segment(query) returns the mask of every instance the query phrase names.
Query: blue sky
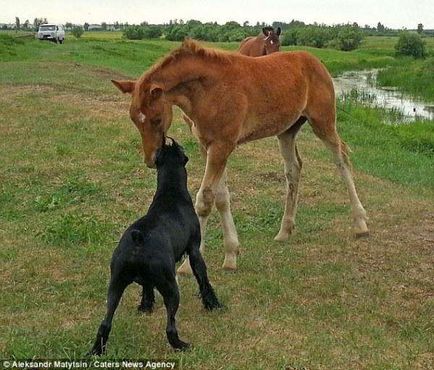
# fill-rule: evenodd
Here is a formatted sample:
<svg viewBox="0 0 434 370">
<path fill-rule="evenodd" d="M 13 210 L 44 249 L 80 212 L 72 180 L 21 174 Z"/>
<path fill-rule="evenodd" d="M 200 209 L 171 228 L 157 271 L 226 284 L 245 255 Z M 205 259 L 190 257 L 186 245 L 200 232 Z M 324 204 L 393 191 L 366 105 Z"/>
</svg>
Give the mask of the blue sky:
<svg viewBox="0 0 434 370">
<path fill-rule="evenodd" d="M 19 16 L 22 23 L 27 19 L 32 22 L 35 17 L 46 17 L 50 22 L 63 23 L 69 21 L 75 23 L 95 23 L 120 21 L 118 22 L 138 23 L 145 21 L 152 23 L 158 23 L 167 22 L 171 19 L 198 19 L 202 21 L 215 21 L 223 23 L 232 19 L 241 23 L 247 20 L 251 23 L 258 21 L 269 23 L 273 21 L 289 21 L 296 19 L 310 23 L 315 22 L 331 24 L 336 23 L 357 22 L 361 25 L 367 24 L 375 26 L 379 20 L 388 27 L 397 28 L 416 28 L 418 23 L 423 23 L 425 28 L 434 28 L 434 0 L 295 0 L 253 0 L 249 1 L 223 0 L 216 1 L 204 0 L 181 0 L 175 1 L 163 0 L 13 0 L 0 0 L 0 23 L 11 23 L 15 22 L 15 16 Z"/>
</svg>

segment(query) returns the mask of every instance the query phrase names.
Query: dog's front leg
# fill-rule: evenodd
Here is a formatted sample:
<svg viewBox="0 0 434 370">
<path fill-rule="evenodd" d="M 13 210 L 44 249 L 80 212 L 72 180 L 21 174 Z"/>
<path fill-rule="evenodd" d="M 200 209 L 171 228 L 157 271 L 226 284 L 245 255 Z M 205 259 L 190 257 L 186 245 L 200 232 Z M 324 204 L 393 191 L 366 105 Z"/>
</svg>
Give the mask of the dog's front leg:
<svg viewBox="0 0 434 370">
<path fill-rule="evenodd" d="M 211 310 L 223 307 L 218 300 L 212 287 L 208 280 L 206 264 L 205 263 L 200 252 L 198 245 L 194 245 L 189 253 L 189 256 L 192 269 L 199 286 L 200 293 L 204 307 L 208 310 Z"/>
</svg>

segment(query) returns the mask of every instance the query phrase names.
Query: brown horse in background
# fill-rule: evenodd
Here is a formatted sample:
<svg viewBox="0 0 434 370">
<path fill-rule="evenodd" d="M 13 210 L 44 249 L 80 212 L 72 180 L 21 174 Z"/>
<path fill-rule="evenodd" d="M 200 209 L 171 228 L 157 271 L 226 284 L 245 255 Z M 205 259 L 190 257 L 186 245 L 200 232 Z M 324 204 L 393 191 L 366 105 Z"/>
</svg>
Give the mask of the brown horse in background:
<svg viewBox="0 0 434 370">
<path fill-rule="evenodd" d="M 253 57 L 268 55 L 274 52 L 280 51 L 280 42 L 279 37 L 281 33 L 281 29 L 279 26 L 275 32 L 273 27 L 266 27 L 262 29 L 262 33 L 255 37 L 248 37 L 241 42 L 239 50 L 241 54 Z"/>
<path fill-rule="evenodd" d="M 235 269 L 239 243 L 230 208 L 230 197 L 226 182 L 225 167 L 229 156 L 237 145 L 254 140 L 277 135 L 284 162 L 287 185 L 287 192 L 280 230 L 275 239 L 279 241 L 286 240 L 294 228 L 297 203 L 298 185 L 302 163 L 295 146 L 296 134 L 307 119 L 314 132 L 332 152 L 337 166 L 347 186 L 352 207 L 353 227 L 356 235 L 368 234 L 366 213 L 358 197 L 352 177 L 346 146 L 336 132 L 335 92 L 330 74 L 317 58 L 304 51 L 279 53 L 257 58 L 206 48 L 191 40 L 186 40 L 183 44 L 146 72 L 136 81 L 112 81 L 122 92 L 132 94 L 130 116 L 141 134 L 146 164 L 154 168 L 155 154 L 171 124 L 173 104 L 177 106 L 191 119 L 193 132 L 200 142 L 206 157 L 206 169 L 196 200 L 196 210 L 200 221 L 203 251 L 207 221 L 214 203 L 221 216 L 223 229 L 225 252 L 224 269 Z M 178 271 L 185 273 L 191 271 L 189 262 L 185 261 Z"/>
</svg>

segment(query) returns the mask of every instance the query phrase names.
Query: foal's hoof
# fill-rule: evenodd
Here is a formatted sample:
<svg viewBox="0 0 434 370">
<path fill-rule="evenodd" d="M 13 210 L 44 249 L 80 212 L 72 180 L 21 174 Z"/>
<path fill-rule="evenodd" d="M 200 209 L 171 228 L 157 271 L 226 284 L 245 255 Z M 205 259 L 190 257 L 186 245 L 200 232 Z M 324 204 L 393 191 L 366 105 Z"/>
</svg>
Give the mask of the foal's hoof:
<svg viewBox="0 0 434 370">
<path fill-rule="evenodd" d="M 279 232 L 275 237 L 274 240 L 279 242 L 283 242 L 288 240 L 289 236 L 294 232 L 294 225 L 293 225 L 288 228 L 290 229 L 283 229 L 281 228 Z"/>
<path fill-rule="evenodd" d="M 193 273 L 188 259 L 184 261 L 182 265 L 178 268 L 177 273 L 177 274 L 186 276 L 188 275 L 192 275 Z"/>
<path fill-rule="evenodd" d="M 356 238 L 360 238 L 369 236 L 369 232 L 365 219 L 355 219 L 354 222 L 353 227 L 353 231 L 355 235 Z"/>
<path fill-rule="evenodd" d="M 279 242 L 283 242 L 288 240 L 289 236 L 289 233 L 284 233 L 280 232 L 275 236 L 274 240 Z"/>
<path fill-rule="evenodd" d="M 235 271 L 237 268 L 236 260 L 236 256 L 226 255 L 223 263 L 222 268 L 227 271 Z"/>
<path fill-rule="evenodd" d="M 363 231 L 365 232 L 360 232 L 355 234 L 356 239 L 365 238 L 369 237 L 370 234 L 369 231 Z"/>
</svg>

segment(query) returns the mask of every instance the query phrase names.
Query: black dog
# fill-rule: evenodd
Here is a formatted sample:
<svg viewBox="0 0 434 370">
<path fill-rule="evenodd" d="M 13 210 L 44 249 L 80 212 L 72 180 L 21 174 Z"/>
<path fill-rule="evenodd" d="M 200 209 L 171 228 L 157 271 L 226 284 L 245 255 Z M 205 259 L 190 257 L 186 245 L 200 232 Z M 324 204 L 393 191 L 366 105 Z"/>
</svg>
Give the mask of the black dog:
<svg viewBox="0 0 434 370">
<path fill-rule="evenodd" d="M 188 254 L 193 271 L 199 285 L 201 298 L 206 309 L 211 310 L 222 307 L 219 302 L 208 280 L 206 266 L 199 250 L 201 240 L 199 223 L 187 186 L 187 173 L 185 168 L 188 158 L 178 144 L 174 140 L 172 145 L 163 144 L 156 157 L 157 175 L 157 190 L 147 215 L 139 219 L 126 230 L 113 254 L 111 264 L 111 278 L 108 291 L 107 313 L 99 328 L 95 342 L 90 354 L 97 355 L 104 353 L 111 328 L 112 319 L 125 288 L 134 281 L 143 286 L 143 293 L 139 311 L 152 312 L 154 301 L 154 286 L 163 297 L 167 312 L 167 325 L 166 330 L 168 341 L 175 350 L 186 350 L 190 345 L 179 339 L 175 323 L 175 317 L 179 304 L 179 292 L 176 280 L 175 263 L 179 261 L 184 254 Z"/>
</svg>

